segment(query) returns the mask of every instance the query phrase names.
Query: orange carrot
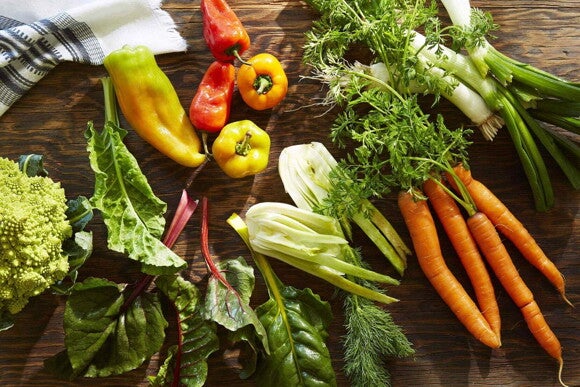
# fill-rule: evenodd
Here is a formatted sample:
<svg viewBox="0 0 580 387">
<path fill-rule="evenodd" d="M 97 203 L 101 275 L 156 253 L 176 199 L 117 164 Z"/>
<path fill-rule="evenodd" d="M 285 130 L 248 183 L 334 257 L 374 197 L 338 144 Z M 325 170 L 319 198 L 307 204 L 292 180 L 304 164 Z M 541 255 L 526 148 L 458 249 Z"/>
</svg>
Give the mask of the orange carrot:
<svg viewBox="0 0 580 387">
<path fill-rule="evenodd" d="M 546 255 L 525 227 L 505 205 L 481 182 L 473 178 L 470 171 L 466 169 L 461 165 L 457 165 L 454 169 L 456 175 L 462 181 L 476 205 L 479 211 L 484 212 L 496 228 L 513 243 L 527 260 L 541 272 L 556 288 L 566 302 L 570 304 L 570 302 L 565 295 L 565 282 L 563 276 L 555 265 Z M 448 175 L 450 183 L 455 184 L 452 178 Z"/>
<path fill-rule="evenodd" d="M 441 186 L 442 182 L 437 182 L 430 178 L 423 184 L 423 189 L 429 200 L 457 254 L 470 279 L 479 307 L 483 315 L 498 338 L 501 338 L 501 318 L 493 285 L 484 261 L 472 236 L 460 208 L 454 198 Z"/>
<path fill-rule="evenodd" d="M 558 361 L 560 365 L 560 376 L 563 363 L 561 344 L 545 320 L 534 298 L 532 293 L 519 274 L 499 236 L 494 225 L 484 213 L 479 212 L 468 218 L 467 223 L 472 234 L 490 266 L 506 291 L 521 311 L 532 334 L 544 350 Z"/>
<path fill-rule="evenodd" d="M 415 200 L 410 192 L 400 192 L 398 199 L 398 205 L 411 236 L 418 262 L 425 275 L 442 299 L 450 308 L 460 321 L 474 337 L 489 347 L 496 348 L 500 346 L 500 340 L 490 327 L 475 303 L 446 265 L 442 254 L 434 221 L 426 201 L 422 200 Z"/>
</svg>

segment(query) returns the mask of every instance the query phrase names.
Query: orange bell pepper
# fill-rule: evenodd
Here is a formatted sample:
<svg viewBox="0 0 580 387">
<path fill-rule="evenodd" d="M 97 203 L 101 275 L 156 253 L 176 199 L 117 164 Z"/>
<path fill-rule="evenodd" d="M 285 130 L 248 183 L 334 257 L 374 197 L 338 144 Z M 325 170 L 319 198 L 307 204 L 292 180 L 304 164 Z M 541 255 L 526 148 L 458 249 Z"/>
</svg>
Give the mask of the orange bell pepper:
<svg viewBox="0 0 580 387">
<path fill-rule="evenodd" d="M 281 64 L 276 57 L 268 53 L 260 53 L 243 63 L 239 69 L 236 80 L 241 97 L 247 105 L 256 110 L 263 110 L 271 108 L 277 105 L 285 98 L 288 88 L 288 80 L 284 70 Z"/>
</svg>

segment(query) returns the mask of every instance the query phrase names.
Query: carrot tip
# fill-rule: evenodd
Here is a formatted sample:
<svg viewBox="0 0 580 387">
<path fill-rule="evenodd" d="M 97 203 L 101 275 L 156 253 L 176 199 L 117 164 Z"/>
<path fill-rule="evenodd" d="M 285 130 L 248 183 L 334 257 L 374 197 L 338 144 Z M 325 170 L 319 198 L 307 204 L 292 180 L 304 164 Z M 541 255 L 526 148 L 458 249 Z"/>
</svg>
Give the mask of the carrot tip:
<svg viewBox="0 0 580 387">
<path fill-rule="evenodd" d="M 564 292 L 562 292 L 561 295 L 565 303 L 567 303 L 569 306 L 574 307 L 574 305 L 566 296 Z"/>
<path fill-rule="evenodd" d="M 557 359 L 559 363 L 558 378 L 560 384 L 564 387 L 568 387 L 569 386 L 565 384 L 562 379 L 563 363 L 563 358 L 561 357 Z"/>
</svg>

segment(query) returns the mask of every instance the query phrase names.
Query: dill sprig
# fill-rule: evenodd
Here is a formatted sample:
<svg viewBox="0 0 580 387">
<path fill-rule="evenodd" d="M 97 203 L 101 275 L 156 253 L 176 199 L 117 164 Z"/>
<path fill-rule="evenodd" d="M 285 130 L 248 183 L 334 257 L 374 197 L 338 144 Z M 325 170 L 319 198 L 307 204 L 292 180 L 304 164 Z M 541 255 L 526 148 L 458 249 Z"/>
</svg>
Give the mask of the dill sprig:
<svg viewBox="0 0 580 387">
<path fill-rule="evenodd" d="M 345 293 L 344 300 L 344 308 L 346 333 L 343 338 L 344 356 L 345 365 L 344 372 L 349 378 L 353 387 L 382 386 L 391 386 L 391 380 L 387 365 L 389 360 L 412 356 L 415 352 L 412 345 L 399 325 L 397 325 L 388 311 L 369 300 L 359 296 Z M 350 255 L 350 262 L 361 267 L 367 267 L 358 250 L 353 250 L 354 254 Z M 359 278 L 352 278 L 355 282 L 379 292 L 384 291 L 375 285 Z"/>
<path fill-rule="evenodd" d="M 391 378 L 386 364 L 390 360 L 412 356 L 415 352 L 410 342 L 401 328 L 396 324 L 391 315 L 387 311 L 364 298 L 358 296 L 348 295 L 344 301 L 344 308 L 347 332 L 343 339 L 345 364 L 344 371 L 351 381 L 353 387 L 358 386 L 391 386 Z"/>
</svg>

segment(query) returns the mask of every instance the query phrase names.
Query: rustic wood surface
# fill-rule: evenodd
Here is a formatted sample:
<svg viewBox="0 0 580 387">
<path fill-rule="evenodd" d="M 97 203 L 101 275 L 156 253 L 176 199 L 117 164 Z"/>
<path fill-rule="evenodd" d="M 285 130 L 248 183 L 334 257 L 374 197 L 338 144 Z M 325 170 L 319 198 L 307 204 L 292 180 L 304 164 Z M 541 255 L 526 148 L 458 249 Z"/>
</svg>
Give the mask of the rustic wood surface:
<svg viewBox="0 0 580 387">
<path fill-rule="evenodd" d="M 247 28 L 253 42 L 248 55 L 264 51 L 274 53 L 281 59 L 289 77 L 290 87 L 286 100 L 272 111 L 256 112 L 245 106 L 236 94 L 231 120 L 249 118 L 268 131 L 272 138 L 271 162 L 266 171 L 254 177 L 236 180 L 228 178 L 212 163 L 199 175 L 191 192 L 193 196 L 206 195 L 210 201 L 210 240 L 212 253 L 218 257 L 249 256 L 245 246 L 225 221 L 232 212 L 244 213 L 250 205 L 263 201 L 289 202 L 276 171 L 278 154 L 285 146 L 313 141 L 323 141 L 337 155 L 327 136 L 333 113 L 322 116 L 323 108 L 311 105 L 322 90 L 316 82 L 300 79 L 309 72 L 301 62 L 303 35 L 317 14 L 300 1 L 271 1 L 232 0 L 231 5 Z M 416 349 L 416 357 L 389 363 L 393 386 L 557 386 L 557 364 L 537 344 L 527 329 L 519 311 L 501 288 L 496 286 L 503 322 L 502 348 L 492 351 L 474 341 L 432 289 L 412 257 L 402 284 L 390 293 L 402 301 L 387 308 L 403 328 Z M 15 158 L 24 153 L 44 153 L 46 166 L 54 178 L 61 181 L 70 196 L 91 195 L 94 181 L 89 165 L 83 133 L 89 120 L 99 127 L 103 121 L 102 90 L 98 79 L 106 74 L 104 68 L 67 63 L 59 65 L 0 118 L 0 156 Z M 580 304 L 580 239 L 579 194 L 570 187 L 561 173 L 550 163 L 557 200 L 555 208 L 541 214 L 534 210 L 530 191 L 507 133 L 503 129 L 493 143 L 485 142 L 478 135 L 470 153 L 474 174 L 491 188 L 521 219 L 566 277 L 568 296 L 574 304 Z M 507 54 L 574 81 L 580 81 L 580 0 L 553 2 L 545 0 L 473 1 L 473 5 L 491 12 L 501 28 L 497 33 L 496 47 Z M 155 373 L 159 365 L 158 355 L 138 369 L 125 375 L 98 380 L 80 380 L 68 383 L 55 379 L 42 369 L 43 360 L 63 350 L 62 316 L 65 300 L 49 293 L 35 298 L 16 319 L 14 329 L 0 333 L 0 384 L 7 386 L 73 386 L 77 385 L 128 386 L 147 385 L 146 376 Z M 212 60 L 203 40 L 199 1 L 167 0 L 163 7 L 173 15 L 189 45 L 187 53 L 161 55 L 157 60 L 173 82 L 184 105 L 188 106 L 203 72 Z M 546 317 L 562 343 L 565 363 L 563 379 L 571 385 L 580 385 L 580 346 L 578 310 L 565 305 L 550 285 L 508 244 L 508 248 Z M 168 217 L 176 207 L 180 191 L 191 171 L 170 161 L 130 132 L 126 139 L 127 146 L 134 153 L 157 195 L 168 203 Z M 271 262 L 284 283 L 300 288 L 309 287 L 331 303 L 334 315 L 328 342 L 340 386 L 349 385 L 343 373 L 341 338 L 344 332 L 341 303 L 333 298 L 333 287 L 281 263 Z M 124 257 L 107 251 L 102 219 L 97 215 L 89 227 L 94 233 L 96 251 L 81 271 L 81 277 L 97 276 L 120 282 L 133 281 L 138 275 L 136 266 Z M 191 262 L 190 273 L 202 286 L 205 269 L 199 246 L 199 213 L 194 216 L 175 246 L 175 251 Z M 233 385 L 254 385 L 253 380 L 241 381 L 234 368 L 217 352 L 209 361 L 208 386 Z M 366 259 L 376 270 L 392 273 L 386 262 L 360 233 L 355 233 L 356 244 L 362 247 Z M 376 202 L 408 242 L 409 237 L 392 196 Z M 441 109 L 450 125 L 467 123 L 460 113 L 444 103 Z M 456 263 L 456 257 L 445 239 L 442 245 L 450 265 L 464 283 L 466 278 Z M 259 274 L 253 302 L 257 305 L 266 299 L 266 291 Z"/>
</svg>

